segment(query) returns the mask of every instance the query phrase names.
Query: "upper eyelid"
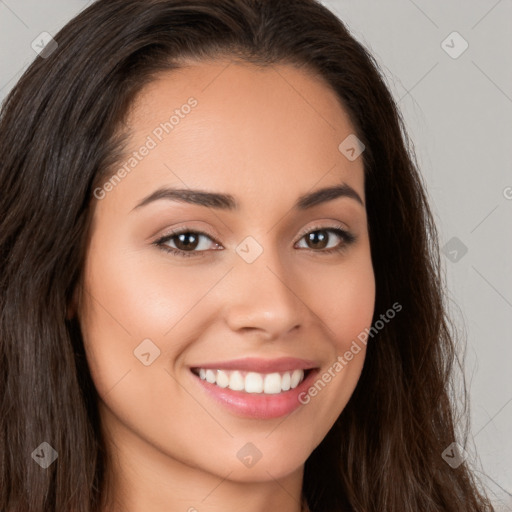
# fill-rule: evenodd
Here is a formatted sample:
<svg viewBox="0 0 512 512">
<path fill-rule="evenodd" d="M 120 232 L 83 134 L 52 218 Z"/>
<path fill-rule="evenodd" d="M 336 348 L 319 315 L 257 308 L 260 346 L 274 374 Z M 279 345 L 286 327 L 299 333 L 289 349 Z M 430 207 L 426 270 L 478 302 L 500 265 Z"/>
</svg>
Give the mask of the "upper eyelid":
<svg viewBox="0 0 512 512">
<path fill-rule="evenodd" d="M 301 231 L 298 236 L 299 241 L 302 237 L 311 232 L 322 230 L 339 230 L 337 229 L 344 231 L 348 233 L 349 231 L 346 227 L 339 223 L 335 225 L 324 225 L 322 224 L 314 225 Z"/>
<path fill-rule="evenodd" d="M 210 238 L 214 242 L 220 244 L 217 240 L 215 235 L 201 229 L 193 228 L 177 228 L 177 229 L 161 236 L 156 239 L 156 242 L 168 239 L 170 239 L 185 233 L 192 233 L 196 234 Z"/>
</svg>

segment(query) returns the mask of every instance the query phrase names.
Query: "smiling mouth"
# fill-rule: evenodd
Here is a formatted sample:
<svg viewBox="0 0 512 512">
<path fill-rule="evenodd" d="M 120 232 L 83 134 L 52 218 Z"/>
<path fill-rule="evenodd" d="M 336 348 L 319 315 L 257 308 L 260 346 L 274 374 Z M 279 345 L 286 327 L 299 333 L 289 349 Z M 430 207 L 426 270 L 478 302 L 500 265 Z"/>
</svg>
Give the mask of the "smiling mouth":
<svg viewBox="0 0 512 512">
<path fill-rule="evenodd" d="M 191 368 L 192 373 L 202 380 L 219 387 L 250 394 L 257 394 L 274 395 L 286 392 L 294 389 L 307 377 L 311 370 L 309 369 L 297 369 L 283 372 L 261 373 L 249 371 L 195 368 Z"/>
</svg>

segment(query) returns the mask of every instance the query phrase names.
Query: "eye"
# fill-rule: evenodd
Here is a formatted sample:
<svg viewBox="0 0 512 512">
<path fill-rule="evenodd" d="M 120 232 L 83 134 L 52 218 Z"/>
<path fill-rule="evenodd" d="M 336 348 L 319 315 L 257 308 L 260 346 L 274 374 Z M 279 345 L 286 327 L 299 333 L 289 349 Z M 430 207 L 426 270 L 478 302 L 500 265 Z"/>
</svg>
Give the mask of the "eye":
<svg viewBox="0 0 512 512">
<path fill-rule="evenodd" d="M 221 250 L 221 245 L 213 239 L 211 235 L 203 232 L 186 229 L 182 229 L 169 234 L 152 243 L 165 251 L 175 255 L 184 257 L 197 256 L 205 256 L 197 253 L 207 253 L 212 244 L 217 247 L 212 250 Z M 327 254 L 343 251 L 349 245 L 355 241 L 356 237 L 344 229 L 340 226 L 334 227 L 324 227 L 321 226 L 310 229 L 302 234 L 299 241 L 305 238 L 307 245 L 306 249 L 323 254 Z M 336 237 L 342 240 L 333 246 L 330 241 L 335 241 Z M 173 243 L 174 247 L 169 245 Z"/>
<path fill-rule="evenodd" d="M 344 229 L 340 226 L 334 227 L 323 227 L 319 226 L 314 228 L 309 228 L 307 232 L 301 236 L 300 240 L 305 239 L 307 245 L 306 249 L 310 249 L 316 252 L 320 252 L 323 254 L 328 254 L 336 252 L 340 252 L 346 249 L 348 245 L 352 244 L 355 241 L 356 237 Z M 335 240 L 336 237 L 343 241 L 333 245 L 330 243 Z"/>
<path fill-rule="evenodd" d="M 182 231 L 177 231 L 163 237 L 155 242 L 153 243 L 163 250 L 176 255 L 186 257 L 193 256 L 197 256 L 196 252 L 204 252 L 208 250 L 209 243 L 201 243 L 201 239 L 208 239 L 213 242 L 212 237 L 204 232 L 188 230 L 180 230 Z M 174 243 L 175 247 L 169 247 L 168 242 Z M 221 246 L 216 242 L 214 242 L 217 247 Z"/>
</svg>

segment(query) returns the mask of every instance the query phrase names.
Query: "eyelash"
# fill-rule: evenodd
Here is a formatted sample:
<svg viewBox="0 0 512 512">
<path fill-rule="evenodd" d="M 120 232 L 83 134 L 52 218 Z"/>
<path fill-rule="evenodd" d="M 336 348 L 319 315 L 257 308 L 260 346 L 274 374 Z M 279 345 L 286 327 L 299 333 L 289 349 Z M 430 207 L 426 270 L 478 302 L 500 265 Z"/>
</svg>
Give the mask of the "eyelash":
<svg viewBox="0 0 512 512">
<path fill-rule="evenodd" d="M 182 234 L 191 234 L 205 236 L 217 244 L 219 243 L 210 235 L 204 232 L 184 228 L 184 229 L 175 230 L 152 243 L 165 252 L 181 257 L 204 256 L 207 251 L 184 251 L 167 246 L 165 243 Z M 317 226 L 309 229 L 300 235 L 298 242 L 307 234 L 319 231 L 327 231 L 336 234 L 344 241 L 332 248 L 328 249 L 305 249 L 310 251 L 325 254 L 341 253 L 350 245 L 356 241 L 356 237 L 352 234 L 342 228 L 341 226 L 331 227 Z"/>
</svg>

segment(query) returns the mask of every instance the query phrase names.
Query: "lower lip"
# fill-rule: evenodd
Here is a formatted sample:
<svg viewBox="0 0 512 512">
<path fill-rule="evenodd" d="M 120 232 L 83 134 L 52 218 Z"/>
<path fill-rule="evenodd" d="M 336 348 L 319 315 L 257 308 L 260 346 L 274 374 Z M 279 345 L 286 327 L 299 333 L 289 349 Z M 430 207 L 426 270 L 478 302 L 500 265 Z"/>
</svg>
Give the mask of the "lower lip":
<svg viewBox="0 0 512 512">
<path fill-rule="evenodd" d="M 278 418 L 289 414 L 304 404 L 299 401 L 299 396 L 309 388 L 317 370 L 310 370 L 307 376 L 296 388 L 277 394 L 250 393 L 223 388 L 199 378 L 198 376 L 192 373 L 193 376 L 207 393 L 210 396 L 219 403 L 225 406 L 228 410 L 237 415 L 249 418 L 260 419 L 267 419 Z"/>
</svg>

